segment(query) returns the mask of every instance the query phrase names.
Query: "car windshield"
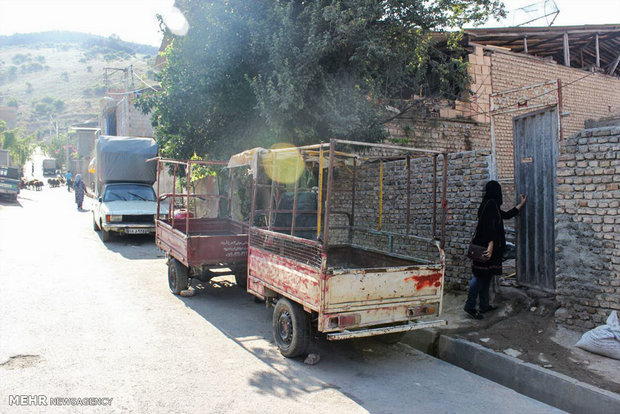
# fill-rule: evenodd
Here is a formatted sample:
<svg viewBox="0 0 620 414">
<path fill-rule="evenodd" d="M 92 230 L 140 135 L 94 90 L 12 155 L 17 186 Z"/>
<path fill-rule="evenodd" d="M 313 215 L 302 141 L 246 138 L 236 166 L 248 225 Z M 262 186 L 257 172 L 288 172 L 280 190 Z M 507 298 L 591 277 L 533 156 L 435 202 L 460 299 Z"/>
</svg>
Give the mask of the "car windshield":
<svg viewBox="0 0 620 414">
<path fill-rule="evenodd" d="M 130 184 L 116 184 L 107 186 L 103 196 L 103 202 L 120 201 L 140 200 L 143 201 L 156 201 L 155 193 L 152 187 L 146 185 Z"/>
</svg>

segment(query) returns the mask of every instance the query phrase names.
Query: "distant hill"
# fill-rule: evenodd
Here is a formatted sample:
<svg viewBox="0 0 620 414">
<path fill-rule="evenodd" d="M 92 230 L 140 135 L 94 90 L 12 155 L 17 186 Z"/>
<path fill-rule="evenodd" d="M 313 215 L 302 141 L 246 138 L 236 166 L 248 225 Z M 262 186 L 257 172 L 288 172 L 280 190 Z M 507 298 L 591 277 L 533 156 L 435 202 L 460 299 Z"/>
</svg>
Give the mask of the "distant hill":
<svg viewBox="0 0 620 414">
<path fill-rule="evenodd" d="M 89 34 L 66 31 L 52 31 L 36 33 L 16 34 L 8 36 L 0 36 L 0 47 L 9 46 L 23 46 L 39 44 L 45 44 L 52 45 L 61 43 L 66 44 L 70 43 L 80 45 L 84 47 L 103 47 L 128 53 L 135 53 L 149 55 L 154 55 L 159 51 L 157 47 L 129 42 L 124 41 L 115 36 L 105 37 Z"/>
<path fill-rule="evenodd" d="M 52 131 L 52 123 L 58 123 L 61 131 L 77 123 L 95 119 L 99 116 L 106 88 L 117 90 L 138 89 L 153 82 L 153 67 L 158 48 L 151 46 L 126 42 L 115 36 L 107 37 L 71 32 L 46 32 L 44 33 L 16 34 L 11 36 L 0 36 L 0 106 L 12 106 L 17 108 L 18 115 L 17 126 L 30 133 L 34 133 L 41 139 L 45 139 Z M 133 76 L 128 76 L 129 71 L 109 70 L 107 84 L 104 78 L 104 68 L 126 69 L 133 67 Z"/>
</svg>

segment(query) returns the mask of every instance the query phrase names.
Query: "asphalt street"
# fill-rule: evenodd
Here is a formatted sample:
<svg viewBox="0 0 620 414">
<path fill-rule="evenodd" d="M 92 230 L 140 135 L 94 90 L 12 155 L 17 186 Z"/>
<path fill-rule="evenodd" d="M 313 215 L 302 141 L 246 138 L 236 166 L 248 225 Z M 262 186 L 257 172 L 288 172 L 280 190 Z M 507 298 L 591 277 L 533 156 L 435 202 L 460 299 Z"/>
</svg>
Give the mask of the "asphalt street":
<svg viewBox="0 0 620 414">
<path fill-rule="evenodd" d="M 64 188 L 45 188 L 41 191 L 23 190 L 17 204 L 0 201 L 0 413 L 45 412 L 202 412 L 388 413 L 421 412 L 448 413 L 549 413 L 557 410 L 402 344 L 384 345 L 373 339 L 337 342 L 317 341 L 312 349 L 322 357 L 318 365 L 305 365 L 302 359 L 286 359 L 279 354 L 272 340 L 271 312 L 228 279 L 197 286 L 198 295 L 188 298 L 173 296 L 167 288 L 166 259 L 156 247 L 152 236 L 120 237 L 104 245 L 98 232 L 93 231 L 90 211 L 78 212 L 71 193 Z M 53 398 L 112 398 L 108 406 L 49 405 Z M 15 406 L 15 395 L 44 395 L 48 405 Z"/>
</svg>

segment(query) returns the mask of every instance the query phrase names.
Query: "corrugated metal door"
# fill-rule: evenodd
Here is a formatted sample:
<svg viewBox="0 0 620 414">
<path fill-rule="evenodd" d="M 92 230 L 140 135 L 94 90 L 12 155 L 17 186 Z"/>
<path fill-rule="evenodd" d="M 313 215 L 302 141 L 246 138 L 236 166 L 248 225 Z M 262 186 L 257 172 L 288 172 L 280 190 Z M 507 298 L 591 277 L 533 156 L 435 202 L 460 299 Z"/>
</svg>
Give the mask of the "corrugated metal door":
<svg viewBox="0 0 620 414">
<path fill-rule="evenodd" d="M 515 167 L 515 185 L 517 201 L 520 194 L 527 194 L 528 200 L 517 221 L 516 256 L 517 281 L 522 285 L 552 292 L 555 288 L 555 246 L 554 233 L 556 165 L 558 149 L 557 141 L 558 133 L 558 116 L 557 107 L 551 107 L 514 118 L 513 123 Z"/>
</svg>

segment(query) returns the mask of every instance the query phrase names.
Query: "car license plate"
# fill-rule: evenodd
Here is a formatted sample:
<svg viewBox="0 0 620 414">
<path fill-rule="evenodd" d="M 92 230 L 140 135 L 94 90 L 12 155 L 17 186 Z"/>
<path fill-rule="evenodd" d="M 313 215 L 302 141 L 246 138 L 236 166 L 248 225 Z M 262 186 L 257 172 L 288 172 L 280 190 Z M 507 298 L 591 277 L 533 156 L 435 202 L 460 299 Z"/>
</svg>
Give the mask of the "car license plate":
<svg viewBox="0 0 620 414">
<path fill-rule="evenodd" d="M 128 234 L 146 234 L 151 232 L 151 230 L 149 229 L 140 229 L 142 228 L 133 229 L 129 228 L 131 229 L 127 229 L 124 231 Z"/>
</svg>

